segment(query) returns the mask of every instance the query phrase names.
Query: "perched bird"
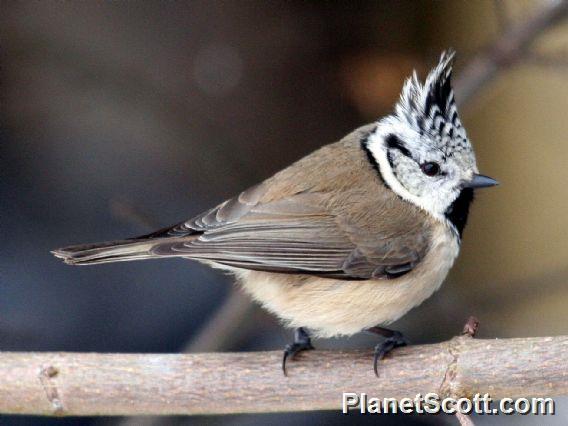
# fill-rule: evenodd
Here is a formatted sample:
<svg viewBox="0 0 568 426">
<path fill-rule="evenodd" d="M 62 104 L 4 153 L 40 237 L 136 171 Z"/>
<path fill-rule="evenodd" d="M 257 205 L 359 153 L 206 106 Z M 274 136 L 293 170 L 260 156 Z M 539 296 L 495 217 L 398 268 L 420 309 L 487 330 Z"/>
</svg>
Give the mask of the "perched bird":
<svg viewBox="0 0 568 426">
<path fill-rule="evenodd" d="M 402 334 L 382 327 L 396 320 L 430 296 L 439 288 L 457 256 L 474 189 L 496 185 L 496 181 L 478 173 L 474 152 L 459 118 L 450 81 L 454 52 L 444 52 L 422 85 L 415 72 L 405 83 L 393 113 L 372 124 L 361 127 L 337 142 L 323 147 L 253 187 L 194 218 L 144 236 L 116 241 L 66 247 L 52 252 L 68 264 L 82 265 L 155 258 L 178 257 L 196 260 L 233 273 L 247 293 L 291 327 L 297 327 L 293 343 L 285 347 L 282 366 L 286 375 L 286 360 L 302 350 L 313 349 L 309 336 L 324 337 L 351 335 L 366 330 L 387 338 L 375 347 L 374 369 L 377 374 L 377 362 L 392 349 L 407 344 Z"/>
</svg>

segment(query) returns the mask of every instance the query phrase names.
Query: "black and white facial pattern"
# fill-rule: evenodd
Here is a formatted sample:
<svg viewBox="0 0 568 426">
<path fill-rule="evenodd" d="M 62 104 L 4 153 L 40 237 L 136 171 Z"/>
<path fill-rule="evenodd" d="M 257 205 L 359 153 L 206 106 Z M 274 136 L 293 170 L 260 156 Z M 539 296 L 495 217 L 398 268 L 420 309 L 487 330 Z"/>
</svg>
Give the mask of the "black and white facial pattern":
<svg viewBox="0 0 568 426">
<path fill-rule="evenodd" d="M 420 83 L 415 72 L 405 83 L 394 113 L 379 121 L 376 130 L 367 139 L 367 148 L 372 154 L 379 166 L 381 174 L 386 184 L 401 197 L 428 211 L 436 217 L 444 218 L 444 214 L 461 193 L 464 181 L 469 181 L 477 170 L 475 155 L 459 118 L 451 83 L 453 52 L 443 52 L 439 63 L 428 75 L 424 84 Z"/>
</svg>

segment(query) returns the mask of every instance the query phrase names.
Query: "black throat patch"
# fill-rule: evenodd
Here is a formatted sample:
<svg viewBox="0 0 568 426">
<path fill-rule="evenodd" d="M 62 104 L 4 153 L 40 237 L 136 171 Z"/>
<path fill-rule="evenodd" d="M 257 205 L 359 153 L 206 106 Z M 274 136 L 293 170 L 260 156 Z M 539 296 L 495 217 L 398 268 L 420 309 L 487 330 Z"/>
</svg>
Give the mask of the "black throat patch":
<svg viewBox="0 0 568 426">
<path fill-rule="evenodd" d="M 465 188 L 461 190 L 460 195 L 456 199 L 447 209 L 444 214 L 447 219 L 455 226 L 461 240 L 463 232 L 467 222 L 470 206 L 474 198 L 474 192 L 472 188 Z"/>
</svg>

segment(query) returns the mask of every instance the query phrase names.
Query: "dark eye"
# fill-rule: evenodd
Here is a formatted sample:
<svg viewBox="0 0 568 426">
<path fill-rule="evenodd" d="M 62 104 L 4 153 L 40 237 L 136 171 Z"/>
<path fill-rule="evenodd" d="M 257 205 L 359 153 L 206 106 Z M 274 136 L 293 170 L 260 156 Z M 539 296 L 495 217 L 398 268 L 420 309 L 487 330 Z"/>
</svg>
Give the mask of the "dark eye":
<svg viewBox="0 0 568 426">
<path fill-rule="evenodd" d="M 436 175 L 439 174 L 440 170 L 439 164 L 435 162 L 426 162 L 428 163 L 423 163 L 420 167 L 424 174 L 431 177 Z"/>
</svg>

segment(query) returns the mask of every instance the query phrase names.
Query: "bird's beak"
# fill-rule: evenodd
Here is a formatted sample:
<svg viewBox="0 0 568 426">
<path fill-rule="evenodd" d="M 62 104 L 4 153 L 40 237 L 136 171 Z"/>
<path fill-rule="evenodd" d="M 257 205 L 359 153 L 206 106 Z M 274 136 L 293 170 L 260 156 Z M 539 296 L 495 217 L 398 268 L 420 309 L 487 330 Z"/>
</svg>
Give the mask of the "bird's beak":
<svg viewBox="0 0 568 426">
<path fill-rule="evenodd" d="M 494 179 L 484 175 L 478 174 L 474 174 L 472 179 L 463 183 L 463 188 L 481 188 L 494 186 L 500 183 Z"/>
</svg>

